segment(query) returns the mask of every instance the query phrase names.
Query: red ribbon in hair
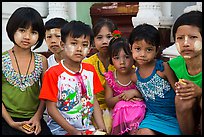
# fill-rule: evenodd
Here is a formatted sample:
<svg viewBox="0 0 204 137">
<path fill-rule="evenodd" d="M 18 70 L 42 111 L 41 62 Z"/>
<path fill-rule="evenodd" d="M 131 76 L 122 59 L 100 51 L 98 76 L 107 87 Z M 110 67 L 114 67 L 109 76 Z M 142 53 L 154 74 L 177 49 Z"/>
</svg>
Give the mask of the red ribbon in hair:
<svg viewBox="0 0 204 137">
<path fill-rule="evenodd" d="M 121 33 L 122 35 L 121 31 L 118 30 L 114 30 L 112 34 L 113 36 L 113 37 L 117 38 L 121 37 Z"/>
</svg>

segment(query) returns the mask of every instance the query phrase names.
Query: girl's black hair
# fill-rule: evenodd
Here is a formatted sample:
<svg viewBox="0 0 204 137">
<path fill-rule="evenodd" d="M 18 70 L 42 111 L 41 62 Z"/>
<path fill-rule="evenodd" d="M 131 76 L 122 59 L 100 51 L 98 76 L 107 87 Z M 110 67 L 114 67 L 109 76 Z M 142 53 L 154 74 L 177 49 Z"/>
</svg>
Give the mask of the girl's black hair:
<svg viewBox="0 0 204 137">
<path fill-rule="evenodd" d="M 118 56 L 118 55 L 122 48 L 126 54 L 132 56 L 132 54 L 129 43 L 127 39 L 123 37 L 117 38 L 115 39 L 114 37 L 110 40 L 108 48 L 108 52 L 110 59 L 110 64 L 112 64 L 113 66 L 112 57 L 117 56 Z"/>
<path fill-rule="evenodd" d="M 45 23 L 45 30 L 49 30 L 55 28 L 60 28 L 60 29 L 67 23 L 69 22 L 67 21 L 66 20 L 62 18 L 56 17 L 57 18 L 52 18 Z"/>
<path fill-rule="evenodd" d="M 70 21 L 71 22 L 65 24 L 61 29 L 61 38 L 62 42 L 66 43 L 66 40 L 68 36 L 70 36 L 74 38 L 78 38 L 82 36 L 83 34 L 86 38 L 86 36 L 90 36 L 90 44 L 92 44 L 93 40 L 93 32 L 90 26 L 80 21 L 77 21 L 74 20 Z"/>
<path fill-rule="evenodd" d="M 132 31 L 129 37 L 129 42 L 131 46 L 131 49 L 133 44 L 136 41 L 146 40 L 144 41 L 154 46 L 156 46 L 156 48 L 157 52 L 160 45 L 160 35 L 158 29 L 157 29 L 153 26 L 149 24 L 143 23 L 145 24 L 141 24 L 135 27 Z"/>
<path fill-rule="evenodd" d="M 13 43 L 17 45 L 14 39 L 14 35 L 18 28 L 29 28 L 31 25 L 32 29 L 32 30 L 37 31 L 39 35 L 38 41 L 36 42 L 36 46 L 32 49 L 34 50 L 38 48 L 42 45 L 45 35 L 45 30 L 43 20 L 39 12 L 36 10 L 30 7 L 21 7 L 16 10 L 15 10 L 9 19 L 7 24 L 6 27 L 7 34 L 9 38 Z"/>
<path fill-rule="evenodd" d="M 94 38 L 95 37 L 96 37 L 100 31 L 102 27 L 107 26 L 109 30 L 111 33 L 116 29 L 117 29 L 116 23 L 115 25 L 114 23 L 111 19 L 107 18 L 99 18 L 93 27 Z"/>
<path fill-rule="evenodd" d="M 183 14 L 179 17 L 178 18 L 175 22 L 173 26 L 173 31 L 172 29 L 173 37 L 175 40 L 175 35 L 177 31 L 178 27 L 182 26 L 183 25 L 189 25 L 198 27 L 201 35 L 202 37 L 202 12 L 198 11 L 191 11 Z"/>
</svg>

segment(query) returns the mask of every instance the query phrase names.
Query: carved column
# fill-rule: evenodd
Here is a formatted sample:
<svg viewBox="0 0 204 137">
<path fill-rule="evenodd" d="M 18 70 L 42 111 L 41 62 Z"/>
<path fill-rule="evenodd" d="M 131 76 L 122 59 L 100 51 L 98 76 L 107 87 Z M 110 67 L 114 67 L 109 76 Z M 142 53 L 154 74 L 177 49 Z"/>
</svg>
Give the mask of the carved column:
<svg viewBox="0 0 204 137">
<path fill-rule="evenodd" d="M 186 7 L 184 10 L 184 13 L 189 12 L 195 10 L 201 11 L 202 13 L 202 2 L 196 2 L 196 5 Z"/>
<path fill-rule="evenodd" d="M 146 23 L 150 24 L 154 26 L 159 30 L 161 38 L 161 51 L 170 45 L 171 29 L 171 27 L 173 23 L 173 16 L 172 18 L 170 13 L 169 15 L 169 12 L 162 13 L 162 7 L 163 9 L 168 8 L 166 9 L 170 10 L 172 9 L 168 7 L 171 6 L 171 3 L 162 3 L 163 8 L 162 6 L 161 8 L 161 2 L 139 2 L 139 9 L 136 17 L 132 17 L 132 22 L 134 27 L 135 27 L 140 24 Z"/>
<path fill-rule="evenodd" d="M 67 2 L 48 2 L 49 5 L 48 8 L 49 15 L 47 16 L 46 20 L 48 20 L 55 17 L 59 17 L 63 18 L 67 20 L 69 19 L 68 12 L 68 6 Z"/>
</svg>

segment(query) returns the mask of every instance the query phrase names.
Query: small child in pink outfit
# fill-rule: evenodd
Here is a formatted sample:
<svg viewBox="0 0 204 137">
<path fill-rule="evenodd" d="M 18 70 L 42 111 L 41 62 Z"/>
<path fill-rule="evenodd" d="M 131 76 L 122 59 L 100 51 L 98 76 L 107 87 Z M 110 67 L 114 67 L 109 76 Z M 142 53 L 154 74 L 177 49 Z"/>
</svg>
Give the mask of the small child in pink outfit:
<svg viewBox="0 0 204 137">
<path fill-rule="evenodd" d="M 144 102 L 141 98 L 141 95 L 136 86 L 131 80 L 131 74 L 135 72 L 135 68 L 133 66 L 134 63 L 128 41 L 125 39 L 120 37 L 120 38 L 115 39 L 114 37 L 110 42 L 109 46 L 110 56 L 110 63 L 113 64 L 116 69 L 114 72 L 110 71 L 105 73 L 106 84 L 105 91 L 105 97 L 108 107 L 113 108 L 112 113 L 113 122 L 112 123 L 112 130 L 111 134 L 114 135 L 130 134 L 135 134 L 134 132 L 136 131 L 140 123 L 143 119 L 145 114 L 145 110 L 146 106 Z"/>
</svg>

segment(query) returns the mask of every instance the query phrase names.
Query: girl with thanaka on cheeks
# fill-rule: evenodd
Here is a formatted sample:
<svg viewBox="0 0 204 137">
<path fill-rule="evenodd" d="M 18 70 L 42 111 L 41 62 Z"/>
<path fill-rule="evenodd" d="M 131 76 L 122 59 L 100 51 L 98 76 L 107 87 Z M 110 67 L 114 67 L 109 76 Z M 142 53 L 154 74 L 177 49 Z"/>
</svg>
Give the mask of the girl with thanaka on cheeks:
<svg viewBox="0 0 204 137">
<path fill-rule="evenodd" d="M 112 38 L 112 34 L 115 29 L 116 29 L 116 25 L 113 22 L 113 21 L 107 18 L 99 18 L 93 27 L 94 38 L 94 42 L 93 44 L 96 48 L 98 51 L 98 52 L 88 58 L 84 59 L 83 62 L 86 62 L 92 64 L 95 68 L 103 87 L 105 87 L 105 81 L 104 72 L 106 72 L 110 70 L 112 71 L 115 70 L 113 65 L 111 65 L 109 61 L 108 48 L 109 43 Z M 111 116 L 110 111 L 105 101 L 105 95 L 104 91 L 97 93 L 97 99 L 101 108 L 103 112 L 103 116 L 105 123 L 107 132 L 110 133 L 112 124 L 111 123 Z"/>
<path fill-rule="evenodd" d="M 51 117 L 48 122 L 48 125 L 54 135 L 85 135 L 91 131 L 95 131 L 95 129 L 91 122 L 92 115 L 96 121 L 96 125 L 98 129 L 105 131 L 105 127 L 100 107 L 96 98 L 95 95 L 97 93 L 104 90 L 103 86 L 101 84 L 97 74 L 94 68 L 91 64 L 81 62 L 86 57 L 89 52 L 93 39 L 93 33 L 90 27 L 84 23 L 80 21 L 72 21 L 64 25 L 64 26 L 61 30 L 61 44 L 64 54 L 64 59 L 60 61 L 60 63 L 52 67 L 47 70 L 43 79 L 43 83 L 39 99 L 46 100 L 46 104 L 48 113 Z"/>
<path fill-rule="evenodd" d="M 157 52 L 159 51 L 160 41 L 160 35 L 158 30 L 154 26 L 147 24 L 140 24 L 134 28 L 130 35 L 129 40 L 130 45 L 131 43 L 131 47 L 133 58 L 136 62 L 137 67 L 136 71 L 132 76 L 132 80 L 136 83 L 138 90 L 142 93 L 146 106 L 146 112 L 145 116 L 143 120 L 140 124 L 138 129 L 137 135 L 154 135 L 158 134 L 175 135 L 179 135 L 181 134 L 176 116 L 175 105 L 175 96 L 174 85 L 177 79 L 173 72 L 170 68 L 168 64 L 159 59 L 156 59 Z"/>
<path fill-rule="evenodd" d="M 175 22 L 173 28 L 173 36 L 175 40 L 177 49 L 180 54 L 180 56 L 169 61 L 170 66 L 175 73 L 179 81 L 175 83 L 176 95 L 175 99 L 176 107 L 176 112 L 178 120 L 182 133 L 183 134 L 191 135 L 196 134 L 202 134 L 202 12 L 198 11 L 190 11 L 192 12 L 185 13 L 178 18 Z"/>
<path fill-rule="evenodd" d="M 141 97 L 142 97 L 140 93 L 137 89 L 135 84 L 131 80 L 131 76 L 135 71 L 135 67 L 133 66 L 134 62 L 130 48 L 130 46 L 128 40 L 124 38 L 120 37 L 118 38 L 112 38 L 112 39 L 109 44 L 109 48 L 108 48 L 110 59 L 110 63 L 114 66 L 116 70 L 112 72 L 113 71 L 109 71 L 105 73 L 104 73 L 106 81 L 105 93 L 105 97 L 107 105 L 112 109 L 112 120 L 113 118 L 112 126 L 112 130 L 111 134 L 114 135 L 122 135 L 127 134 L 131 135 L 135 134 L 134 132 L 136 131 L 140 123 L 143 119 L 145 114 L 145 109 L 146 107 Z"/>
<path fill-rule="evenodd" d="M 45 56 L 36 53 L 32 51 L 40 47 L 44 39 L 45 31 L 43 21 L 41 16 L 38 11 L 32 8 L 28 7 L 23 7 L 16 9 L 9 19 L 6 28 L 7 33 L 9 38 L 14 45 L 11 49 L 2 53 L 2 135 L 25 135 L 29 134 L 42 135 L 51 135 L 50 130 L 45 122 L 42 117 L 45 109 L 45 101 L 40 101 L 38 97 L 40 93 L 40 83 L 41 85 L 43 75 L 47 68 L 47 60 Z M 31 126 L 35 130 L 28 131 L 24 128 L 23 128 L 26 124 L 30 124 L 25 127 Z"/>
</svg>

